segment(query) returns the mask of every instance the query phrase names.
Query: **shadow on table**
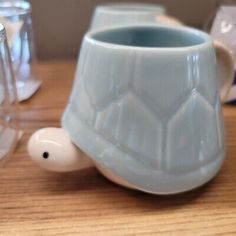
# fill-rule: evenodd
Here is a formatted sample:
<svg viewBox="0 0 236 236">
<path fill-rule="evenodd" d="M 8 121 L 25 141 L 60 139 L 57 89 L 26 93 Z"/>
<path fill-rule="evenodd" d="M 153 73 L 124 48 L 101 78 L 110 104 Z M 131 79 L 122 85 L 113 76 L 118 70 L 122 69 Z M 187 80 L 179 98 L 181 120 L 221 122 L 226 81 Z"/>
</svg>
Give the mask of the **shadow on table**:
<svg viewBox="0 0 236 236">
<path fill-rule="evenodd" d="M 79 198 L 80 194 L 88 194 L 94 199 L 102 205 L 107 204 L 113 204 L 114 210 L 118 210 L 125 207 L 134 207 L 139 208 L 139 211 L 143 209 L 153 211 L 164 209 L 171 209 L 180 208 L 185 205 L 194 203 L 204 196 L 214 185 L 215 180 L 214 179 L 208 183 L 201 187 L 191 191 L 179 194 L 164 196 L 150 194 L 135 190 L 128 189 L 113 183 L 108 180 L 99 173 L 97 172 L 95 168 L 93 168 L 86 170 L 77 172 L 60 174 L 50 173 L 47 177 L 47 188 L 52 194 L 59 195 L 71 194 L 75 196 L 77 193 Z M 116 202 L 114 205 L 114 198 Z"/>
<path fill-rule="evenodd" d="M 58 194 L 59 193 L 61 194 L 66 193 L 64 194 L 71 193 L 75 193 L 83 191 L 87 191 L 94 190 L 95 186 L 97 186 L 99 182 L 97 178 L 98 173 L 95 168 L 89 168 L 89 169 L 72 172 L 64 173 L 46 172 L 46 174 L 45 178 L 47 178 L 46 189 L 52 193 Z"/>
</svg>

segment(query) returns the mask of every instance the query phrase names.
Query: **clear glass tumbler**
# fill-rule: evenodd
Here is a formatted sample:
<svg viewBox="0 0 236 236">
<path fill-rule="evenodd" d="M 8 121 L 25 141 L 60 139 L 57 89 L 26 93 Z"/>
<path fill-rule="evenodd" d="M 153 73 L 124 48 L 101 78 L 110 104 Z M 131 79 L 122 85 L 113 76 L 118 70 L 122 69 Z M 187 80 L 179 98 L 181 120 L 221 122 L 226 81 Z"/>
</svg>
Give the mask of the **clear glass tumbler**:
<svg viewBox="0 0 236 236">
<path fill-rule="evenodd" d="M 34 67 L 36 63 L 36 59 L 35 52 L 33 35 L 31 15 L 31 6 L 29 2 L 23 1 L 0 1 L 0 22 L 4 25 L 6 29 L 11 56 L 13 68 L 16 77 L 16 81 L 17 91 L 19 101 L 25 100 L 32 96 L 36 92 L 40 85 L 40 81 L 36 79 L 34 71 Z"/>
<path fill-rule="evenodd" d="M 4 26 L 0 23 L 0 164 L 1 166 L 4 162 L 10 155 L 14 149 L 18 140 L 20 136 L 19 126 L 18 121 L 18 107 L 15 82 L 12 67 L 10 55 Z"/>
</svg>

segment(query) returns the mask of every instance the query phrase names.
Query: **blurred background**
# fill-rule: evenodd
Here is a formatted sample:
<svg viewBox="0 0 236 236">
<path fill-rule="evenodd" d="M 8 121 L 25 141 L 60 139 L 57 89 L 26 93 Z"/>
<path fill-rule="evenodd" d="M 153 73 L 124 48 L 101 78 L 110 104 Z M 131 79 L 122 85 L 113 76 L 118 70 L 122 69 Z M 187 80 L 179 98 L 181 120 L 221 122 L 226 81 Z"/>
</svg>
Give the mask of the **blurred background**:
<svg viewBox="0 0 236 236">
<path fill-rule="evenodd" d="M 94 8 L 97 4 L 113 2 L 119 2 L 117 1 L 99 0 L 28 0 L 32 5 L 33 10 L 32 14 L 36 48 L 37 54 L 39 60 L 49 60 L 68 59 L 77 57 L 83 35 L 89 27 L 91 17 Z M 232 4 L 236 3 L 236 0 L 227 1 L 227 0 L 178 0 L 151 0 L 147 2 L 143 0 L 137 0 L 134 2 L 159 3 L 166 7 L 167 13 L 178 18 L 186 24 L 192 26 L 199 28 L 202 28 L 215 12 L 220 4 Z M 119 1 L 120 2 L 126 2 L 124 1 Z"/>
</svg>

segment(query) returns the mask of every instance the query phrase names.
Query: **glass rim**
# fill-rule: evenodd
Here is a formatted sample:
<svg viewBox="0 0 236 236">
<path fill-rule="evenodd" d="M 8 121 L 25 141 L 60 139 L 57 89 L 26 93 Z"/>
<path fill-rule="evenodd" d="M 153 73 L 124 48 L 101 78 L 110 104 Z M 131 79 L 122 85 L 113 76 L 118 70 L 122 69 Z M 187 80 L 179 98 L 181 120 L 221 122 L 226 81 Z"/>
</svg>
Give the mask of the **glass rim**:
<svg viewBox="0 0 236 236">
<path fill-rule="evenodd" d="M 20 15 L 24 15 L 30 13 L 32 9 L 30 3 L 25 1 L 11 1 L 7 0 L 9 1 L 0 2 L 0 16 L 6 17 L 11 16 Z M 17 8 L 18 10 L 19 11 L 14 11 L 14 13 L 10 12 L 6 10 L 4 10 L 8 8 Z M 5 11 L 7 12 L 4 12 Z"/>
</svg>

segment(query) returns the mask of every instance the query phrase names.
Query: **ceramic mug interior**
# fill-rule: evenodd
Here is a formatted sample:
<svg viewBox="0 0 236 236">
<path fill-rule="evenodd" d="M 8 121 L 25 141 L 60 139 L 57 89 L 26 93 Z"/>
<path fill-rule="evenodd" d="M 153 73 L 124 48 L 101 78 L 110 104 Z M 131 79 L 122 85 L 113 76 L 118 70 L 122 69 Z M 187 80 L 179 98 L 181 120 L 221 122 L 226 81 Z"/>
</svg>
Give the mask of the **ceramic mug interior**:
<svg viewBox="0 0 236 236">
<path fill-rule="evenodd" d="M 91 38 L 97 41 L 110 44 L 127 46 L 132 47 L 142 47 L 161 48 L 165 48 L 188 47 L 195 46 L 206 43 L 208 36 L 203 33 L 193 29 L 192 30 L 183 28 L 177 29 L 170 27 L 134 26 L 132 27 L 128 27 L 112 29 L 104 31 L 101 31 L 91 35 Z"/>
</svg>

